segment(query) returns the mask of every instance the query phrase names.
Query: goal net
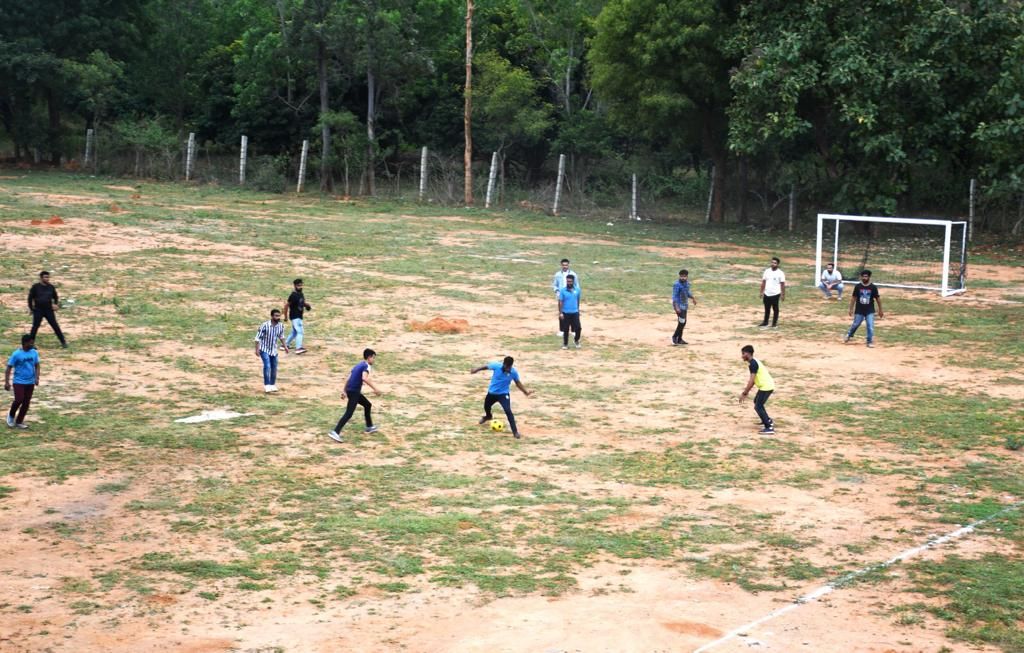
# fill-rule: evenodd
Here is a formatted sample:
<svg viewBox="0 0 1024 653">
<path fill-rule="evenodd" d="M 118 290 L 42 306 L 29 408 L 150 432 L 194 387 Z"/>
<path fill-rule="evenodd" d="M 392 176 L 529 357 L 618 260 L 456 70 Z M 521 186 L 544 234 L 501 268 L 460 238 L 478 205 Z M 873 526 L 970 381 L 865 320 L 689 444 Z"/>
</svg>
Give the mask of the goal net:
<svg viewBox="0 0 1024 653">
<path fill-rule="evenodd" d="M 871 269 L 873 283 L 883 286 L 941 291 L 943 297 L 966 291 L 967 222 L 941 220 L 817 214 L 817 241 L 814 285 L 819 283 L 822 271 L 830 261 L 848 283 L 858 283 L 860 270 Z"/>
</svg>

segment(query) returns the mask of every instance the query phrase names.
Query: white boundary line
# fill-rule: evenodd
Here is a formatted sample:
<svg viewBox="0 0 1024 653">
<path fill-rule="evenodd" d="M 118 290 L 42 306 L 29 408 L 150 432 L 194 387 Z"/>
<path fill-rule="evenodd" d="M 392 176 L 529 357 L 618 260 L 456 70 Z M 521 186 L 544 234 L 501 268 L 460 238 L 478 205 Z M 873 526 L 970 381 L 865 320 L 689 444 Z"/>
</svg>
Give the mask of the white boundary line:
<svg viewBox="0 0 1024 653">
<path fill-rule="evenodd" d="M 996 518 L 1019 509 L 1024 503 L 1021 501 L 1010 505 L 983 519 L 979 520 L 945 535 L 931 540 L 924 544 L 907 550 L 886 561 L 851 572 L 809 593 L 799 597 L 789 604 L 762 617 L 730 631 L 720 638 L 699 647 L 692 653 L 703 653 L 753 629 L 758 626 L 793 610 L 807 603 L 815 601 L 829 594 L 850 581 L 874 571 L 884 569 L 932 548 L 971 533 L 978 527 Z"/>
</svg>

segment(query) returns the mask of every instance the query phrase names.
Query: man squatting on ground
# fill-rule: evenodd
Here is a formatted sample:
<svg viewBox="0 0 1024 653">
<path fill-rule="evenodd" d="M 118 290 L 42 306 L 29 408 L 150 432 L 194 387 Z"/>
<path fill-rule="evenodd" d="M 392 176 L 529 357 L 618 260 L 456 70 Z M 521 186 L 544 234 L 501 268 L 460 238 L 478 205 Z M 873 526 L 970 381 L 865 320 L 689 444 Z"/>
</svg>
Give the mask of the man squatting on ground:
<svg viewBox="0 0 1024 653">
<path fill-rule="evenodd" d="M 559 321 L 562 328 L 563 350 L 568 349 L 568 339 L 570 329 L 574 334 L 574 342 L 576 349 L 580 348 L 581 327 L 580 316 L 580 302 L 581 292 L 579 288 L 575 286 L 575 275 L 569 274 L 566 278 L 566 286 L 559 291 L 558 298 Z"/>
<path fill-rule="evenodd" d="M 518 439 L 522 436 L 519 431 L 511 408 L 510 395 L 510 386 L 513 381 L 526 397 L 533 394 L 522 385 L 518 371 L 513 367 L 514 359 L 510 356 L 506 356 L 501 363 L 495 362 L 489 362 L 483 366 L 472 369 L 470 373 L 475 374 L 486 369 L 492 370 L 492 376 L 484 403 L 484 416 L 479 420 L 479 424 L 484 424 L 492 419 L 492 407 L 495 402 L 500 404 L 509 422 L 514 438 Z"/>
<path fill-rule="evenodd" d="M 840 271 L 836 270 L 833 263 L 828 263 L 825 270 L 822 273 L 818 287 L 823 293 L 825 299 L 832 299 L 832 290 L 836 290 L 837 294 L 837 300 L 841 300 L 844 287 L 843 279 Z"/>
<path fill-rule="evenodd" d="M 756 385 L 757 391 L 754 400 L 755 411 L 762 422 L 763 428 L 759 433 L 763 435 L 769 435 L 774 434 L 774 422 L 767 413 L 765 405 L 775 388 L 773 379 L 766 367 L 753 357 L 754 349 L 752 345 L 746 345 L 741 350 L 742 359 L 747 362 L 750 375 L 745 388 L 738 399 L 741 403 L 746 399 L 752 387 Z"/>
<path fill-rule="evenodd" d="M 672 300 L 673 308 L 677 317 L 677 323 L 672 339 L 672 345 L 684 345 L 689 344 L 681 337 L 687 321 L 688 300 L 692 300 L 695 306 L 697 305 L 697 299 L 692 295 L 688 278 L 688 270 L 684 269 L 679 271 L 679 277 L 673 286 Z"/>
<path fill-rule="evenodd" d="M 570 262 L 568 258 L 563 258 L 560 263 L 560 268 L 555 274 L 552 281 L 552 286 L 557 301 L 559 291 L 567 285 L 566 279 L 570 275 L 574 276 L 576 288 L 580 288 L 581 286 L 579 277 L 575 272 L 570 269 Z M 560 316 L 559 321 L 559 336 L 563 335 L 567 329 Z"/>
<path fill-rule="evenodd" d="M 31 286 L 28 296 L 28 306 L 33 317 L 30 334 L 34 340 L 43 319 L 47 321 L 60 341 L 62 347 L 67 348 L 67 343 L 64 335 L 55 317 L 55 311 L 61 307 L 57 290 L 50 282 L 50 274 L 47 270 L 39 273 L 40 281 Z"/>
<path fill-rule="evenodd" d="M 764 271 L 760 286 L 760 294 L 762 298 L 764 307 L 764 317 L 759 327 L 766 329 L 769 325 L 769 311 L 773 315 L 771 327 L 776 328 L 778 324 L 780 302 L 785 300 L 785 273 L 779 268 L 780 258 L 774 257 L 771 260 L 771 266 Z"/>
<path fill-rule="evenodd" d="M 303 281 L 300 277 L 293 281 L 294 290 L 287 299 L 284 307 L 286 321 L 290 319 L 292 325 L 292 329 L 286 342 L 287 345 L 295 344 L 295 354 L 304 354 L 307 350 L 303 347 L 304 331 L 303 315 L 307 311 L 311 311 L 312 307 L 306 302 L 303 292 Z"/>
<path fill-rule="evenodd" d="M 371 410 L 372 405 L 362 392 L 362 387 L 364 383 L 372 389 L 376 395 L 381 395 L 380 391 L 372 382 L 370 377 L 376 354 L 374 350 L 368 348 L 363 350 L 363 361 L 354 366 L 351 371 L 341 396 L 342 400 L 347 400 L 346 410 L 334 429 L 328 433 L 329 437 L 338 442 L 342 442 L 342 430 L 354 414 L 357 405 L 361 405 L 364 410 L 365 426 L 364 433 L 373 433 L 379 430 L 372 422 Z"/>
<path fill-rule="evenodd" d="M 12 369 L 14 373 L 13 386 L 14 400 L 10 408 L 6 421 L 8 427 L 24 429 L 29 427 L 24 423 L 35 388 L 39 384 L 40 368 L 39 357 L 31 334 L 24 334 L 21 339 L 21 348 L 14 351 L 9 358 L 5 372 L 4 388 L 6 392 L 12 390 L 11 377 Z"/>
<path fill-rule="evenodd" d="M 263 363 L 263 375 L 265 392 L 269 393 L 278 391 L 276 384 L 278 365 L 278 344 L 284 347 L 285 353 L 289 353 L 289 348 L 283 339 L 284 326 L 281 322 L 281 310 L 273 309 L 270 315 L 271 319 L 265 322 L 259 327 L 254 342 L 256 355 L 260 357 Z"/>
</svg>

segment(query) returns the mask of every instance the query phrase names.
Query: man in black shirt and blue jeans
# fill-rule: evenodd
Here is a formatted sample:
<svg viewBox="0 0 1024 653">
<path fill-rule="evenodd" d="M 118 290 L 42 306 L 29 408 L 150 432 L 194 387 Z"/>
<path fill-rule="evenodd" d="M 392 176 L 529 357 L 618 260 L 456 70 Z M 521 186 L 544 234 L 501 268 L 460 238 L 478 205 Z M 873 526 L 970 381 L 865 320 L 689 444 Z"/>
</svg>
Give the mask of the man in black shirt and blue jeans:
<svg viewBox="0 0 1024 653">
<path fill-rule="evenodd" d="M 284 308 L 285 320 L 291 319 L 292 329 L 285 344 L 290 346 L 294 342 L 296 348 L 294 354 L 304 354 L 307 350 L 303 347 L 304 329 L 303 320 L 304 312 L 313 309 L 306 301 L 303 292 L 303 281 L 300 277 L 293 281 L 294 291 L 289 295 Z"/>
<path fill-rule="evenodd" d="M 885 317 L 877 286 L 871 282 L 871 271 L 866 269 L 861 272 L 861 282 L 855 286 L 851 295 L 849 314 L 854 319 L 843 341 L 845 343 L 850 340 L 862 322 L 867 322 L 867 347 L 874 347 L 874 323 L 875 311 L 874 304 L 877 303 L 879 318 Z"/>
<path fill-rule="evenodd" d="M 33 315 L 32 327 L 30 333 L 31 337 L 34 341 L 43 318 L 47 321 L 60 341 L 62 347 L 67 348 L 67 342 L 57 322 L 54 311 L 60 308 L 58 292 L 55 287 L 49 283 L 50 275 L 48 271 L 42 271 L 39 276 L 40 281 L 32 286 L 28 295 L 28 306 Z"/>
</svg>

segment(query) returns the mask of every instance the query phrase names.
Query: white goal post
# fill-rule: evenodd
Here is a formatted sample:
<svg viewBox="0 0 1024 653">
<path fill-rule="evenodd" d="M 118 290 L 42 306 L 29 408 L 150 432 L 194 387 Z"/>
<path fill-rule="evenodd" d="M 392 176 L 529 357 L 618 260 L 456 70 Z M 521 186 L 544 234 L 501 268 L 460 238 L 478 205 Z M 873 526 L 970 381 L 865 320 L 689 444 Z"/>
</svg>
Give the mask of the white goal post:
<svg viewBox="0 0 1024 653">
<path fill-rule="evenodd" d="M 857 283 L 860 269 L 872 269 L 872 282 L 879 286 L 940 291 L 943 297 L 964 292 L 966 288 L 967 222 L 949 220 L 818 214 L 814 286 L 819 285 L 824 264 L 832 262 L 843 275 L 845 282 Z"/>
</svg>

